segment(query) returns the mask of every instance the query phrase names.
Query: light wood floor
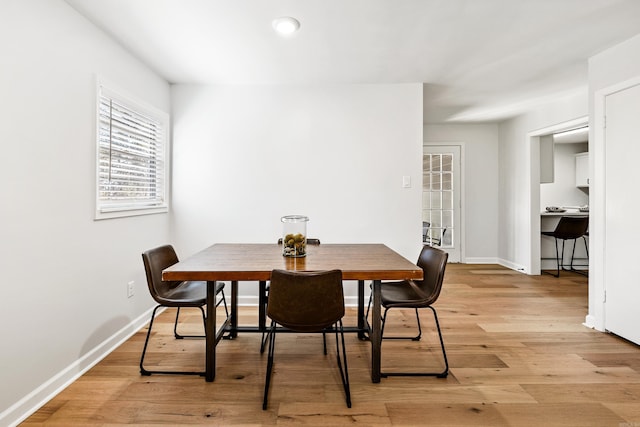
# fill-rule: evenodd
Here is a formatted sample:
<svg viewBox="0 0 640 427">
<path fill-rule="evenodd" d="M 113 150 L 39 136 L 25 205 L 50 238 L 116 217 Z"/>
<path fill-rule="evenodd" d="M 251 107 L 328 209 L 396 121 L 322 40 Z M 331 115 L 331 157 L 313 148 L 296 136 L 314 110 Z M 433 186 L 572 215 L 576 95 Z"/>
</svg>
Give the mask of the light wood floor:
<svg viewBox="0 0 640 427">
<path fill-rule="evenodd" d="M 328 356 L 324 356 L 319 335 L 282 334 L 278 337 L 269 411 L 261 410 L 266 358 L 259 353 L 260 335 L 246 334 L 233 341 L 222 341 L 219 346 L 216 382 L 206 383 L 203 378 L 159 375 L 141 377 L 138 365 L 146 328 L 138 333 L 24 422 L 23 426 L 52 425 L 77 425 L 100 426 L 171 424 L 260 426 L 264 425 L 461 426 L 585 426 L 640 427 L 640 348 L 613 335 L 596 332 L 581 325 L 587 313 L 587 279 L 568 271 L 558 278 L 547 275 L 532 277 L 496 266 L 449 264 L 443 292 L 437 305 L 451 367 L 448 379 L 392 377 L 373 385 L 369 378 L 370 344 L 360 341 L 352 334 L 346 336 L 353 408 L 346 407 L 331 342 Z M 174 310 L 169 310 L 160 316 L 148 357 L 149 365 L 202 368 L 203 364 L 203 340 L 173 340 L 171 333 Z M 421 313 L 425 331 L 422 341 L 385 341 L 383 345 L 383 370 L 442 366 L 431 314 L 428 310 Z M 387 333 L 413 332 L 414 313 L 397 311 L 389 321 Z M 185 316 L 184 328 L 195 331 L 201 326 L 197 310 Z M 241 308 L 242 323 L 255 322 L 255 308 Z M 354 310 L 350 308 L 346 323 L 355 323 Z"/>
</svg>

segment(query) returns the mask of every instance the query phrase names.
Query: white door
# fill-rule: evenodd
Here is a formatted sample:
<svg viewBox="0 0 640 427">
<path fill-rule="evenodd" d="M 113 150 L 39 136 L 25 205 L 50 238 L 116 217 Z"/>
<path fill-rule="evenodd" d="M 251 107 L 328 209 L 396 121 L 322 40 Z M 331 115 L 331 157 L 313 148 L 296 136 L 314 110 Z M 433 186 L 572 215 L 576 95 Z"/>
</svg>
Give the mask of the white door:
<svg viewBox="0 0 640 427">
<path fill-rule="evenodd" d="M 422 204 L 423 234 L 423 244 L 428 244 L 439 247 L 449 253 L 449 262 L 461 262 L 461 256 L 461 211 L 460 193 L 461 161 L 461 147 L 457 145 L 425 145 L 423 152 L 423 195 Z"/>
<path fill-rule="evenodd" d="M 633 186 L 640 181 L 640 170 L 638 166 L 640 154 L 640 84 L 608 95 L 605 99 L 605 189 L 606 211 L 604 244 L 605 252 L 604 266 L 605 290 L 605 329 L 640 345 L 640 264 L 637 259 L 637 250 L 640 239 L 640 228 L 637 223 L 638 213 L 640 209 L 640 198 Z"/>
</svg>

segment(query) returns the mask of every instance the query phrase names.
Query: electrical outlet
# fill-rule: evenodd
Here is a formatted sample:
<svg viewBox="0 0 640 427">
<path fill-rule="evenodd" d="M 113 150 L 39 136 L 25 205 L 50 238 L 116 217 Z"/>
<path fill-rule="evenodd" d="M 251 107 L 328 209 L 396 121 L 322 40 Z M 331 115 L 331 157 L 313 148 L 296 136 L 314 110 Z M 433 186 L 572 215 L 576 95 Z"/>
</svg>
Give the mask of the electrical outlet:
<svg viewBox="0 0 640 427">
<path fill-rule="evenodd" d="M 130 298 L 134 296 L 135 284 L 134 280 L 127 283 L 127 294 L 128 298 Z"/>
</svg>

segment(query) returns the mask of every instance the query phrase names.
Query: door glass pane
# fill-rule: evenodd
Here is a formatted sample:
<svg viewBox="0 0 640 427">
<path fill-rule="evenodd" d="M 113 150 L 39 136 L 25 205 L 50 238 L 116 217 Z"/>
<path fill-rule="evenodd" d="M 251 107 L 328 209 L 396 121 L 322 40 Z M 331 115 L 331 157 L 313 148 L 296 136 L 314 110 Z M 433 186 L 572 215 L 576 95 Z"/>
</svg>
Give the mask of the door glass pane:
<svg viewBox="0 0 640 427">
<path fill-rule="evenodd" d="M 453 246 L 453 242 L 454 232 L 456 230 L 450 229 L 443 229 L 443 233 L 442 242 L 441 246 L 445 247 L 449 247 Z"/>
<path fill-rule="evenodd" d="M 453 209 L 453 193 L 450 191 L 445 191 L 441 193 L 442 195 L 442 208 L 445 209 L 449 209 L 449 210 Z"/>
<path fill-rule="evenodd" d="M 438 174 L 435 173 L 431 174 L 431 190 L 436 191 L 440 191 L 442 188 L 441 181 L 442 177 L 441 174 Z"/>
<path fill-rule="evenodd" d="M 447 173 L 443 173 L 441 178 L 442 180 L 442 190 L 452 191 L 452 178 L 453 177 L 452 173 L 448 172 Z"/>
<path fill-rule="evenodd" d="M 431 174 L 427 173 L 425 174 L 423 174 L 423 189 L 425 190 L 429 190 L 431 187 Z"/>
<path fill-rule="evenodd" d="M 442 211 L 441 212 L 441 217 L 442 221 L 441 223 L 443 228 L 447 228 L 451 229 L 453 226 L 453 211 L 449 210 L 444 210 Z"/>
<path fill-rule="evenodd" d="M 431 206 L 430 192 L 429 192 L 424 191 L 422 195 L 422 202 L 423 210 L 428 216 L 428 212 L 430 212 Z M 425 217 L 425 216 L 424 212 L 423 214 L 423 220 L 429 221 L 429 219 Z"/>
<path fill-rule="evenodd" d="M 433 216 L 434 210 L 440 210 L 442 207 L 441 194 L 443 193 L 435 191 L 433 191 L 429 194 L 431 194 L 431 204 L 430 209 L 432 210 L 432 214 Z"/>
<path fill-rule="evenodd" d="M 442 170 L 441 165 L 441 158 L 442 156 L 438 154 L 433 154 L 435 155 L 431 155 L 432 159 L 431 166 L 431 171 L 435 172 L 439 172 Z"/>
<path fill-rule="evenodd" d="M 442 171 L 452 171 L 452 169 L 453 155 L 449 154 L 442 154 L 441 157 L 442 167 Z"/>
</svg>

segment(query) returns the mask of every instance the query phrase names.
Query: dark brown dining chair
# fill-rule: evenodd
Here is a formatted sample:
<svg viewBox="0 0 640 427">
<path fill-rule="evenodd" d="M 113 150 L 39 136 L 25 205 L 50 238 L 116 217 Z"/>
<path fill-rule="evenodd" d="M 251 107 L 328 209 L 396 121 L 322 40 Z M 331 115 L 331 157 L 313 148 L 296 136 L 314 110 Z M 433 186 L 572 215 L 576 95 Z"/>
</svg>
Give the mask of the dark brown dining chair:
<svg viewBox="0 0 640 427">
<path fill-rule="evenodd" d="M 269 285 L 265 282 L 261 282 L 259 288 L 260 295 L 259 298 L 262 302 L 259 302 L 260 306 L 263 308 L 259 315 L 261 319 L 265 319 L 262 323 L 266 324 L 266 308 L 268 300 Z M 263 353 L 266 347 L 268 336 L 267 332 L 263 332 L 262 335 L 261 342 L 260 353 Z M 307 238 L 307 245 L 312 245 L 317 246 L 321 244 L 320 240 L 316 238 Z M 283 241 L 283 238 L 279 238 L 277 242 L 278 245 L 282 245 Z M 326 338 L 324 337 L 326 342 Z"/>
<path fill-rule="evenodd" d="M 205 335 L 180 335 L 177 330 L 179 321 L 180 309 L 190 307 L 200 309 L 204 325 L 205 321 L 205 313 L 203 308 L 206 304 L 207 283 L 203 281 L 162 281 L 162 271 L 179 262 L 177 255 L 172 245 L 164 245 L 144 252 L 142 256 L 146 274 L 149 292 L 157 304 L 152 313 L 140 361 L 140 371 L 142 375 L 148 375 L 161 373 L 167 374 L 204 375 L 204 372 L 184 371 L 172 371 L 146 370 L 143 365 L 156 313 L 160 307 L 173 307 L 177 309 L 174 327 L 174 335 L 175 339 L 192 338 L 205 338 Z M 223 290 L 225 285 L 223 282 L 217 282 L 216 289 L 216 296 L 220 296 L 215 306 L 223 304 L 228 317 L 228 310 Z"/>
<path fill-rule="evenodd" d="M 422 308 L 429 308 L 433 313 L 444 360 L 444 370 L 440 372 L 381 372 L 381 377 L 396 376 L 434 376 L 445 379 L 448 375 L 449 367 L 444 343 L 437 313 L 433 305 L 438 299 L 442 288 L 446 266 L 448 258 L 448 253 L 438 248 L 425 245 L 421 251 L 417 264 L 423 271 L 423 280 L 407 280 L 381 283 L 381 303 L 385 310 L 382 318 L 381 333 L 382 340 L 405 339 L 420 341 L 422 334 L 420 319 L 418 310 Z M 393 308 L 415 309 L 418 329 L 418 335 L 413 337 L 401 336 L 384 336 L 384 332 L 388 311 Z M 368 316 L 372 301 L 371 295 L 367 312 Z"/>
<path fill-rule="evenodd" d="M 588 236 L 589 216 L 562 216 L 553 231 L 543 231 L 540 233 L 544 236 L 554 237 L 556 253 L 557 270 L 555 274 L 543 271 L 556 277 L 559 277 L 561 269 L 565 271 L 570 271 L 582 274 L 586 274 L 574 268 L 574 258 L 576 245 L 576 241 L 581 238 L 584 240 L 586 253 L 588 259 L 588 244 L 586 238 Z M 564 258 L 565 242 L 568 240 L 573 240 L 573 244 L 569 268 L 564 264 Z M 562 251 L 559 250 L 559 240 L 562 240 Z"/>
<path fill-rule="evenodd" d="M 274 362 L 276 334 L 283 328 L 290 331 L 307 333 L 335 331 L 337 362 L 345 393 L 347 407 L 351 408 L 351 401 L 346 352 L 342 319 L 345 314 L 342 274 L 340 270 L 305 272 L 281 270 L 275 270 L 271 273 L 270 290 L 267 311 L 268 316 L 272 319 L 268 333 L 269 348 L 263 402 L 263 410 L 267 409 L 269 390 Z M 342 346 L 342 358 L 340 348 Z"/>
</svg>

